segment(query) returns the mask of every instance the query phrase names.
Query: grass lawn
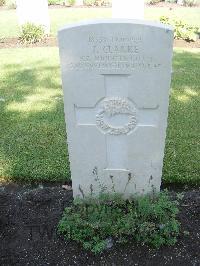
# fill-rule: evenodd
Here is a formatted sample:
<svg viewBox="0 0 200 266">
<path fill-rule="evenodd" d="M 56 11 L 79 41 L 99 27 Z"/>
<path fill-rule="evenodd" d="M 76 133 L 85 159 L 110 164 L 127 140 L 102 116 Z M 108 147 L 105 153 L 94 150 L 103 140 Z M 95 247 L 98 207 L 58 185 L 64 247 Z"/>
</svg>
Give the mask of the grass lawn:
<svg viewBox="0 0 200 266">
<path fill-rule="evenodd" d="M 51 34 L 56 35 L 59 28 L 66 24 L 82 20 L 97 18 L 107 18 L 111 17 L 111 9 L 107 8 L 57 8 L 52 9 L 52 7 L 49 11 L 51 22 Z M 154 20 L 158 20 L 160 16 L 165 15 L 170 17 L 174 17 L 182 19 L 188 23 L 188 24 L 195 25 L 200 27 L 200 15 L 199 17 L 200 9 L 198 8 L 190 8 L 186 7 L 178 8 L 174 8 L 173 10 L 169 10 L 169 8 L 150 7 L 145 9 L 145 15 L 146 19 Z M 17 22 L 16 10 L 0 10 L 0 38 L 9 37 L 15 37 L 19 36 L 19 28 Z"/>
<path fill-rule="evenodd" d="M 0 176 L 17 180 L 33 181 L 38 180 L 48 181 L 69 179 L 69 165 L 67 161 L 63 104 L 59 65 L 57 48 L 34 48 L 30 49 L 6 49 L 0 50 L 0 60 L 2 67 L 0 74 L 0 95 L 5 101 L 0 101 L 1 110 L 0 121 L 1 128 L 0 135 Z"/>
<path fill-rule="evenodd" d="M 0 49 L 0 56 L 1 67 L 0 76 L 0 123 L 1 127 L 0 134 L 0 177 L 3 179 L 8 179 L 16 181 L 60 181 L 70 179 L 69 164 L 66 149 L 66 140 L 60 73 L 59 67 L 58 48 L 31 48 L 21 49 L 17 49 Z M 199 105 L 200 107 L 200 93 L 199 86 L 200 82 L 199 67 L 200 54 L 198 49 L 175 49 L 174 63 L 173 67 L 174 71 L 170 98 L 169 121 L 167 136 L 163 178 L 165 182 L 176 182 L 188 184 L 200 183 L 200 179 L 199 175 L 200 171 L 199 164 L 200 159 L 199 146 L 200 118 Z"/>
</svg>

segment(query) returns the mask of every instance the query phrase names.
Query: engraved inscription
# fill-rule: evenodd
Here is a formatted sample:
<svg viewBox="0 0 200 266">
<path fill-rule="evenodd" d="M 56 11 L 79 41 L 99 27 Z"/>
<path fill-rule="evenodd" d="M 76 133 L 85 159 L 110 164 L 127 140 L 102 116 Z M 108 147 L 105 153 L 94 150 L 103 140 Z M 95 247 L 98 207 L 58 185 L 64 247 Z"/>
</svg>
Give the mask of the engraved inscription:
<svg viewBox="0 0 200 266">
<path fill-rule="evenodd" d="M 96 116 L 96 123 L 97 127 L 103 131 L 103 132 L 108 134 L 113 135 L 127 134 L 134 129 L 137 123 L 136 114 L 136 110 L 134 106 L 128 99 L 124 99 L 119 97 L 110 97 L 112 98 L 107 98 L 102 102 L 101 107 L 97 115 Z M 107 117 L 119 116 L 121 114 L 126 115 L 128 119 L 128 122 L 119 126 L 115 126 L 110 123 L 109 124 L 106 120 L 106 116 Z"/>
<path fill-rule="evenodd" d="M 129 45 L 117 46 L 119 45 L 107 45 L 103 46 L 93 46 L 93 52 L 96 53 L 103 53 L 101 52 L 108 54 L 108 53 L 111 54 L 115 53 L 116 54 L 120 53 L 124 54 L 125 52 L 125 54 L 130 53 L 138 53 L 139 51 L 137 46 Z"/>
<path fill-rule="evenodd" d="M 76 70 L 114 70 L 133 71 L 137 69 L 156 69 L 160 67 L 161 63 L 158 58 L 154 58 L 146 53 L 144 49 L 144 37 L 139 35 L 127 36 L 120 32 L 118 36 L 95 36 L 95 34 L 91 36 L 86 36 L 85 42 L 88 49 L 84 49 L 88 53 L 84 53 L 81 49 L 81 53 L 75 58 L 67 60 L 66 65 L 65 65 L 67 69 Z"/>
<path fill-rule="evenodd" d="M 101 36 L 94 35 L 90 35 L 88 38 L 88 42 L 93 43 L 104 43 L 108 42 L 113 43 L 132 43 L 140 43 L 142 40 L 142 36 L 138 35 L 124 35 L 124 33 L 123 32 L 119 32 L 117 36 L 112 35 L 110 36 L 105 36 L 101 35 Z"/>
</svg>

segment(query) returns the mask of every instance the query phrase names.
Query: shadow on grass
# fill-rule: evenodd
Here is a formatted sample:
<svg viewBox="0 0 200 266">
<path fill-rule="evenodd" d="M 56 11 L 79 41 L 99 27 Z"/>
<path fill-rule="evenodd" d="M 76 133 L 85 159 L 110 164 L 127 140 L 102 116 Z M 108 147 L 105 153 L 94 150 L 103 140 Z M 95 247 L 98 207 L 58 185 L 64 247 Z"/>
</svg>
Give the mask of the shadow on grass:
<svg viewBox="0 0 200 266">
<path fill-rule="evenodd" d="M 42 62 L 36 62 L 37 68 L 33 67 L 29 69 L 25 69 L 18 65 L 5 65 L 4 70 L 6 74 L 2 82 L 1 87 L 2 95 L 6 98 L 0 102 L 1 107 L 1 151 L 2 169 L 0 169 L 0 176 L 6 179 L 10 179 L 13 181 L 39 182 L 40 181 L 65 181 L 70 178 L 70 174 L 66 143 L 66 138 L 63 105 L 63 100 L 58 67 L 47 67 L 41 66 Z"/>
<path fill-rule="evenodd" d="M 44 65 L 42 61 L 35 61 L 31 67 L 26 67 L 19 64 L 5 65 L 5 75 L 0 86 L 5 102 L 0 100 L 0 104 L 3 108 L 0 119 L 1 131 L 1 150 L 0 154 L 2 163 L 2 170 L 0 167 L 0 176 L 16 181 L 36 182 L 47 181 L 58 181 L 69 180 L 70 174 L 68 156 L 66 146 L 66 138 L 63 107 L 63 99 L 60 81 L 59 66 L 52 66 Z M 182 52 L 177 50 L 174 57 L 174 71 L 172 83 L 166 144 L 163 174 L 163 179 L 164 183 L 177 183 L 193 184 L 200 183 L 199 173 L 200 171 L 198 161 L 200 160 L 198 151 L 200 126 L 199 103 L 200 105 L 199 86 L 199 53 Z"/>
</svg>

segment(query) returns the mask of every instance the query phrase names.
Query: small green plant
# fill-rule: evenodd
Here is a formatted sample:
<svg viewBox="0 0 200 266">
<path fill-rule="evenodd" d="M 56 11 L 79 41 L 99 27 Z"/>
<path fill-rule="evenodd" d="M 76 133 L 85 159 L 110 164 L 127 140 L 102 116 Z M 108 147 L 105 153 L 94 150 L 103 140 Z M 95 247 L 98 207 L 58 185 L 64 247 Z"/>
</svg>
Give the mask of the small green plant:
<svg viewBox="0 0 200 266">
<path fill-rule="evenodd" d="M 165 2 L 170 3 L 177 3 L 177 0 L 165 0 Z"/>
<path fill-rule="evenodd" d="M 174 19 L 170 19 L 169 17 L 163 16 L 161 18 L 160 16 L 160 21 L 165 24 L 169 24 L 173 26 L 174 30 L 174 38 L 177 39 L 182 39 L 188 41 L 196 41 L 197 37 L 198 27 L 191 26 L 180 20 Z"/>
<path fill-rule="evenodd" d="M 190 234 L 190 232 L 189 231 L 185 231 L 183 232 L 184 236 L 189 236 Z"/>
<path fill-rule="evenodd" d="M 6 3 L 5 4 L 8 9 L 16 9 L 16 0 L 6 0 Z"/>
<path fill-rule="evenodd" d="M 96 0 L 95 3 L 96 6 L 111 6 L 111 1 L 109 0 Z"/>
<path fill-rule="evenodd" d="M 196 1 L 194 0 L 184 0 L 184 5 L 187 6 L 191 7 L 196 5 Z"/>
<path fill-rule="evenodd" d="M 179 201 L 183 201 L 182 200 L 184 197 L 184 193 L 177 193 L 176 196 Z"/>
<path fill-rule="evenodd" d="M 110 195 L 106 194 L 102 194 L 96 199 L 89 198 L 84 200 L 76 200 L 71 207 L 67 207 L 64 212 L 61 220 L 58 226 L 58 232 L 62 234 L 68 239 L 74 240 L 82 245 L 86 249 L 90 250 L 94 253 L 99 253 L 106 249 L 111 241 L 116 244 L 134 240 L 143 244 L 149 244 L 154 247 L 158 248 L 162 245 L 172 245 L 176 243 L 176 238 L 179 233 L 179 222 L 175 219 L 178 212 L 177 201 L 172 201 L 167 192 L 161 192 L 160 194 L 151 196 L 145 196 L 130 200 L 124 200 L 121 195 L 117 194 Z"/>
<path fill-rule="evenodd" d="M 75 4 L 76 0 L 69 0 L 67 1 L 68 5 L 73 6 Z"/>
<path fill-rule="evenodd" d="M 58 1 L 59 0 L 48 0 L 48 5 L 56 5 Z"/>
<path fill-rule="evenodd" d="M 89 6 L 94 6 L 96 1 L 97 0 L 84 0 L 84 5 Z"/>
<path fill-rule="evenodd" d="M 20 41 L 23 43 L 34 43 L 39 42 L 43 39 L 45 35 L 43 27 L 39 25 L 36 25 L 32 23 L 27 23 L 22 26 L 22 30 L 20 38 Z"/>
<path fill-rule="evenodd" d="M 66 1 L 67 0 L 48 0 L 48 5 L 64 5 Z"/>
<path fill-rule="evenodd" d="M 150 0 L 149 3 L 149 4 L 153 5 L 163 1 L 164 0 Z"/>
<path fill-rule="evenodd" d="M 0 0 L 0 6 L 6 5 L 5 4 L 5 0 Z"/>
</svg>

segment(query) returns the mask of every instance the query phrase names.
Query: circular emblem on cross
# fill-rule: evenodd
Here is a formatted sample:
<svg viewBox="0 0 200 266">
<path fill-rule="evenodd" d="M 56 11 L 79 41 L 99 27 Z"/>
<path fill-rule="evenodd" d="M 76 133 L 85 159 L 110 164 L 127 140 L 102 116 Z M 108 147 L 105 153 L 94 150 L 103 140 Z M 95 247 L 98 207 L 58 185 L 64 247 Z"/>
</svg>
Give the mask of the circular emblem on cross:
<svg viewBox="0 0 200 266">
<path fill-rule="evenodd" d="M 134 105 L 130 100 L 126 98 L 116 97 L 109 97 L 111 98 L 106 98 L 101 102 L 100 103 L 98 112 L 96 116 L 96 124 L 98 128 L 106 134 L 117 135 L 123 134 L 127 134 L 133 130 L 136 126 L 137 122 L 136 111 L 136 109 Z"/>
</svg>

